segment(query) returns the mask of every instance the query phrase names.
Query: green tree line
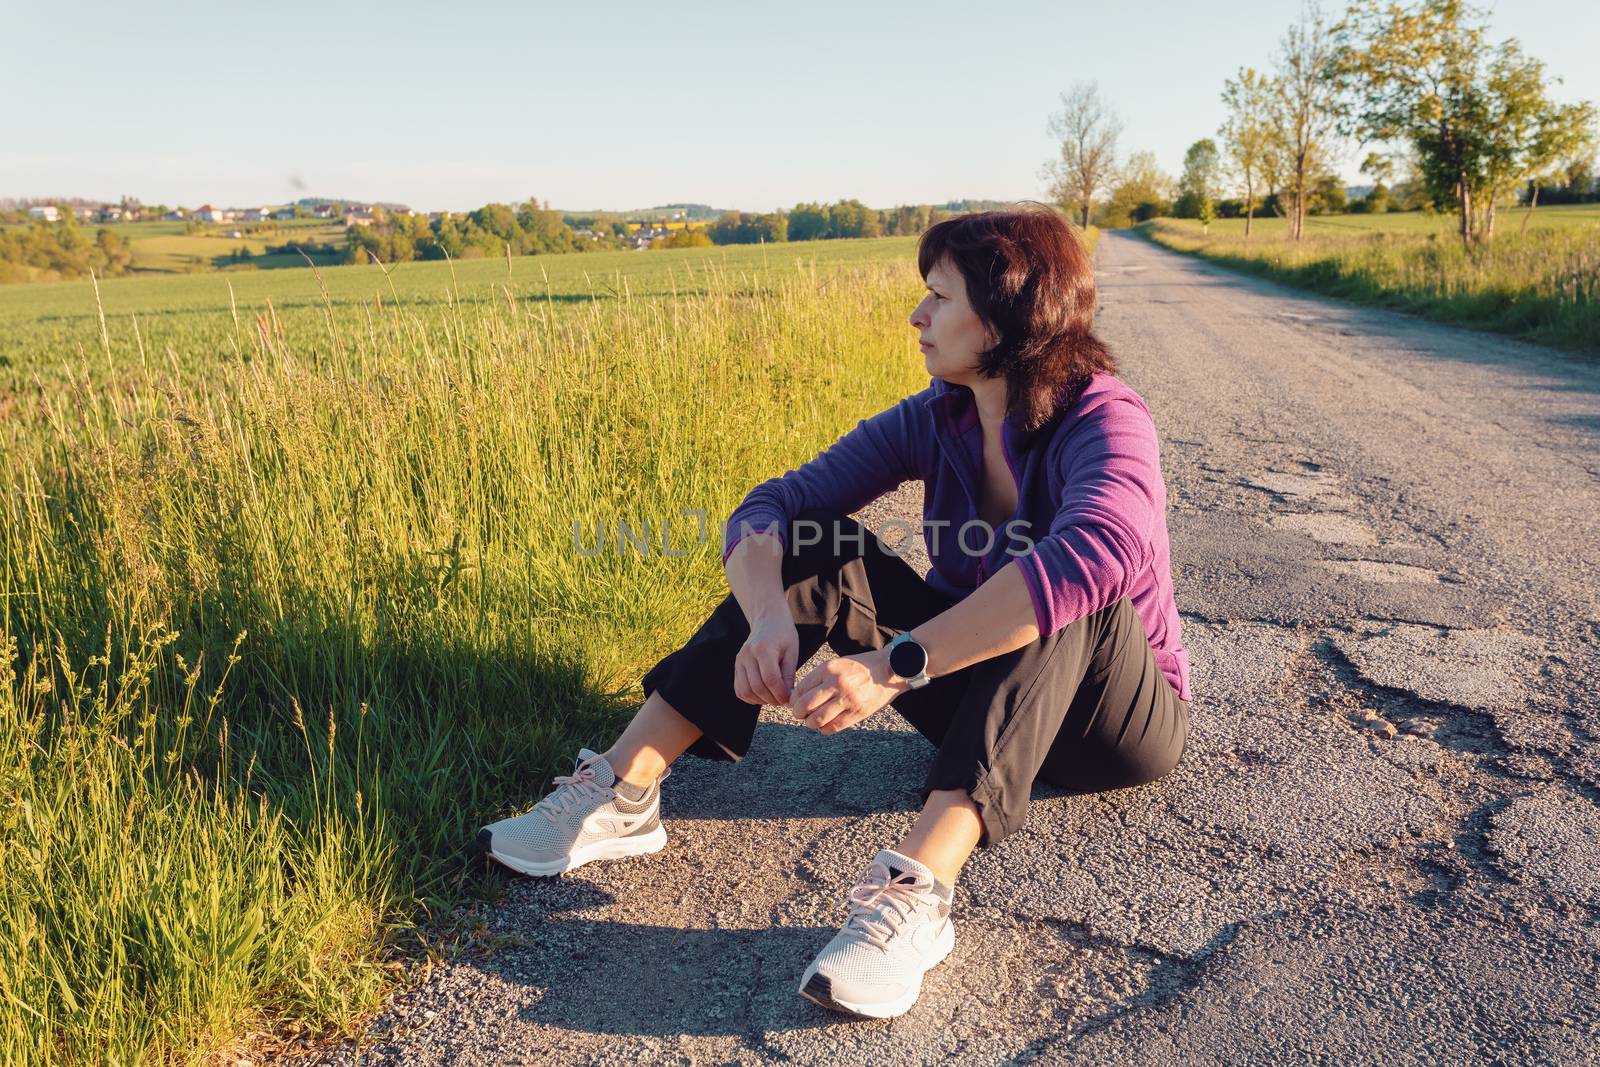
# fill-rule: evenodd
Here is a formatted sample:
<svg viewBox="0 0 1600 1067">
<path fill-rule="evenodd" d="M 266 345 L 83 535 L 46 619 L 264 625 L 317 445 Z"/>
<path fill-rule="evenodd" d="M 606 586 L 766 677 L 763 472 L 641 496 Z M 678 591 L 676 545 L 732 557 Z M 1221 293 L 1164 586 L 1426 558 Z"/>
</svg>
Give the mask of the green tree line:
<svg viewBox="0 0 1600 1067">
<path fill-rule="evenodd" d="M 390 216 L 375 208 L 372 225 L 357 224 L 348 228 L 346 260 L 356 264 L 374 259 L 384 263 L 446 259 L 468 259 L 508 254 L 521 255 L 582 251 L 590 247 L 566 222 L 562 214 L 532 198 L 517 206 L 493 203 L 468 213 L 444 213 L 433 219 L 418 214 Z"/>
<path fill-rule="evenodd" d="M 446 213 L 431 220 L 422 215 L 388 216 L 376 209 L 372 225 L 353 225 L 347 232 L 346 262 L 361 263 L 374 259 L 388 263 L 425 259 L 466 259 L 507 254 L 526 255 L 633 247 L 625 220 L 610 214 L 566 215 L 532 199 L 520 205 L 492 204 L 462 215 Z M 942 205 L 901 205 L 888 209 L 873 209 L 854 197 L 829 204 L 802 202 L 787 212 L 755 213 L 731 210 L 704 227 L 685 228 L 651 241 L 650 248 L 665 248 L 916 235 L 945 217 L 999 203 L 991 201 L 955 201 Z"/>
<path fill-rule="evenodd" d="M 126 243 L 112 230 L 100 227 L 92 238 L 77 223 L 71 209 L 66 209 L 57 222 L 35 221 L 30 225 L 0 230 L 0 283 L 42 280 L 67 280 L 85 277 L 92 271 L 99 276 L 121 275 L 128 269 L 132 258 Z"/>
</svg>

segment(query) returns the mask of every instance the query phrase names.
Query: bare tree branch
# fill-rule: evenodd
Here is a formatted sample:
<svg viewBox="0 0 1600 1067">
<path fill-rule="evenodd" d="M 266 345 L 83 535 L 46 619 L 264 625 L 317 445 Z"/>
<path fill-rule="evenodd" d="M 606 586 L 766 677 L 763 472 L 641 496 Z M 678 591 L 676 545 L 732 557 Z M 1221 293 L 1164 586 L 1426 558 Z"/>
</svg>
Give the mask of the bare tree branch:
<svg viewBox="0 0 1600 1067">
<path fill-rule="evenodd" d="M 1060 156 L 1046 165 L 1042 176 L 1050 182 L 1050 196 L 1063 207 L 1078 213 L 1081 225 L 1087 228 L 1092 203 L 1114 176 L 1117 139 L 1122 129 L 1121 121 L 1101 99 L 1093 82 L 1080 82 L 1060 97 L 1063 108 L 1049 118 L 1049 133 L 1061 142 Z"/>
</svg>

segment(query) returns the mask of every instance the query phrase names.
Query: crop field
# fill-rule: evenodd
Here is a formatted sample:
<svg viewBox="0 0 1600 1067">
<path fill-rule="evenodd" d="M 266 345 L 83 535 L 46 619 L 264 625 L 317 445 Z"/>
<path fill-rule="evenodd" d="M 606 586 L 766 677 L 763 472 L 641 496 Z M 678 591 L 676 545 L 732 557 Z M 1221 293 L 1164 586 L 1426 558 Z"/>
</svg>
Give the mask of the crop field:
<svg viewBox="0 0 1600 1067">
<path fill-rule="evenodd" d="M 1303 241 L 1289 241 L 1283 219 L 1256 220 L 1253 235 L 1245 238 L 1243 219 L 1213 221 L 1208 237 L 1196 220 L 1157 219 L 1136 228 L 1156 243 L 1237 269 L 1345 299 L 1397 309 L 1461 325 L 1490 330 L 1592 356 L 1600 354 L 1600 204 L 1536 208 L 1525 233 L 1521 232 L 1522 211 L 1509 209 L 1499 214 L 1495 239 L 1469 252 L 1462 248 L 1451 217 L 1418 212 L 1308 217 Z"/>
<path fill-rule="evenodd" d="M 0 297 L 0 925 L 0 1062 L 124 1064 L 229 1055 L 250 1032 L 339 1031 L 377 1006 L 420 929 L 473 887 L 468 853 L 476 826 L 532 804 L 581 743 L 604 743 L 635 704 L 640 672 L 686 637 L 725 592 L 717 526 L 753 483 L 805 460 L 864 417 L 928 383 L 908 315 L 923 293 L 910 238 L 431 264 L 152 278 L 85 282 L 7 286 Z M 617 537 L 618 521 L 647 532 L 651 553 Z"/>
</svg>

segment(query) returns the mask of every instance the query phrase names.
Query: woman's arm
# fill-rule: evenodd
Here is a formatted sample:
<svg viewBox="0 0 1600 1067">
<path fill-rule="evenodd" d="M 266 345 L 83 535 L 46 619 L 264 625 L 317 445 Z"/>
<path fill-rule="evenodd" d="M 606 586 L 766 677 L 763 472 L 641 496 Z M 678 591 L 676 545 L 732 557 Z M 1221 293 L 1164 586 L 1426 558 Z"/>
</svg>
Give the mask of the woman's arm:
<svg viewBox="0 0 1600 1067">
<path fill-rule="evenodd" d="M 1059 453 L 1063 498 L 1047 534 L 1026 553 L 1010 561 L 964 599 L 910 632 L 929 652 L 928 674 L 935 677 L 1019 648 L 1123 597 L 1150 558 L 1152 523 L 1158 518 L 1161 487 L 1158 446 L 1153 422 L 1144 406 L 1119 401 L 1102 405 Z M 795 690 L 789 706 L 805 724 L 829 734 L 868 717 L 910 687 L 891 673 L 885 651 L 833 659 L 806 676 Z"/>
<path fill-rule="evenodd" d="M 735 694 L 747 703 L 781 705 L 787 703 L 793 688 L 799 648 L 798 633 L 788 606 L 782 578 L 783 543 L 775 536 L 757 532 L 741 538 L 725 560 L 729 587 L 750 625 L 750 634 L 736 658 L 733 683 Z"/>
<path fill-rule="evenodd" d="M 1033 598 L 1040 633 L 1045 636 L 1128 595 L 1154 555 L 1154 532 L 1163 518 L 1164 485 L 1159 460 L 1159 443 L 1153 419 L 1141 400 L 1130 397 L 1110 400 L 1086 415 L 1057 458 L 1063 498 L 1046 534 L 1038 539 L 1030 551 L 1015 558 Z"/>
<path fill-rule="evenodd" d="M 770 534 L 758 532 L 742 538 L 728 556 L 725 567 L 729 588 L 750 623 L 781 611 L 787 613 L 786 593 L 782 580 L 783 545 L 780 539 Z"/>
<path fill-rule="evenodd" d="M 862 420 L 835 443 L 799 467 L 756 485 L 727 519 L 723 555 L 725 566 L 739 541 L 757 531 L 773 530 L 779 542 L 786 544 L 789 522 L 805 510 L 817 508 L 849 514 L 906 481 L 926 476 L 924 468 L 932 448 L 931 418 L 925 408 L 931 388 L 900 400 L 895 406 Z"/>
<path fill-rule="evenodd" d="M 734 689 L 740 699 L 757 704 L 787 704 L 793 690 L 799 643 L 782 582 L 782 563 L 791 519 L 813 507 L 848 514 L 907 480 L 923 476 L 924 451 L 930 446 L 925 409 L 929 388 L 859 423 L 836 443 L 799 468 L 756 485 L 729 518 L 724 534 L 723 561 L 730 588 L 752 631 L 735 662 Z"/>
<path fill-rule="evenodd" d="M 1020 568 L 1013 561 L 999 569 L 970 594 L 946 610 L 911 630 L 911 634 L 928 652 L 927 674 L 932 677 L 949 674 L 978 662 L 1022 648 L 1040 638 L 1033 602 Z M 899 682 L 901 693 L 908 687 Z"/>
<path fill-rule="evenodd" d="M 1018 566 L 1013 562 L 1003 566 L 968 596 L 909 632 L 928 650 L 927 674 L 934 678 L 1025 646 L 1040 638 L 1033 600 Z M 790 704 L 793 714 L 805 725 L 830 735 L 866 718 L 909 689 L 907 682 L 893 675 L 885 649 L 831 660 L 812 670 L 795 689 Z"/>
</svg>

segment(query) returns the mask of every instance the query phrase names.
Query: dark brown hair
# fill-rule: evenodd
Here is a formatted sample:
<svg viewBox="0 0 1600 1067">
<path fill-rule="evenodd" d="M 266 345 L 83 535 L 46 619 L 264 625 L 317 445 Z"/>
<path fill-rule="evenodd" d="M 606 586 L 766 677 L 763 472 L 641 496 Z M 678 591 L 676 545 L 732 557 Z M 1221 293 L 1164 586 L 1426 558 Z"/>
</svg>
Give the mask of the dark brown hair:
<svg viewBox="0 0 1600 1067">
<path fill-rule="evenodd" d="M 960 215 L 935 224 L 920 237 L 917 265 L 923 277 L 946 256 L 963 276 L 969 303 L 981 321 L 999 340 L 995 346 L 979 354 L 979 373 L 988 378 L 1005 376 L 1009 416 L 1025 431 L 1036 430 L 1076 402 L 1095 370 L 1116 374 L 1115 358 L 1092 331 L 1096 292 L 1092 260 L 1068 221 L 1047 205 L 1025 201 L 1017 208 Z"/>
</svg>

